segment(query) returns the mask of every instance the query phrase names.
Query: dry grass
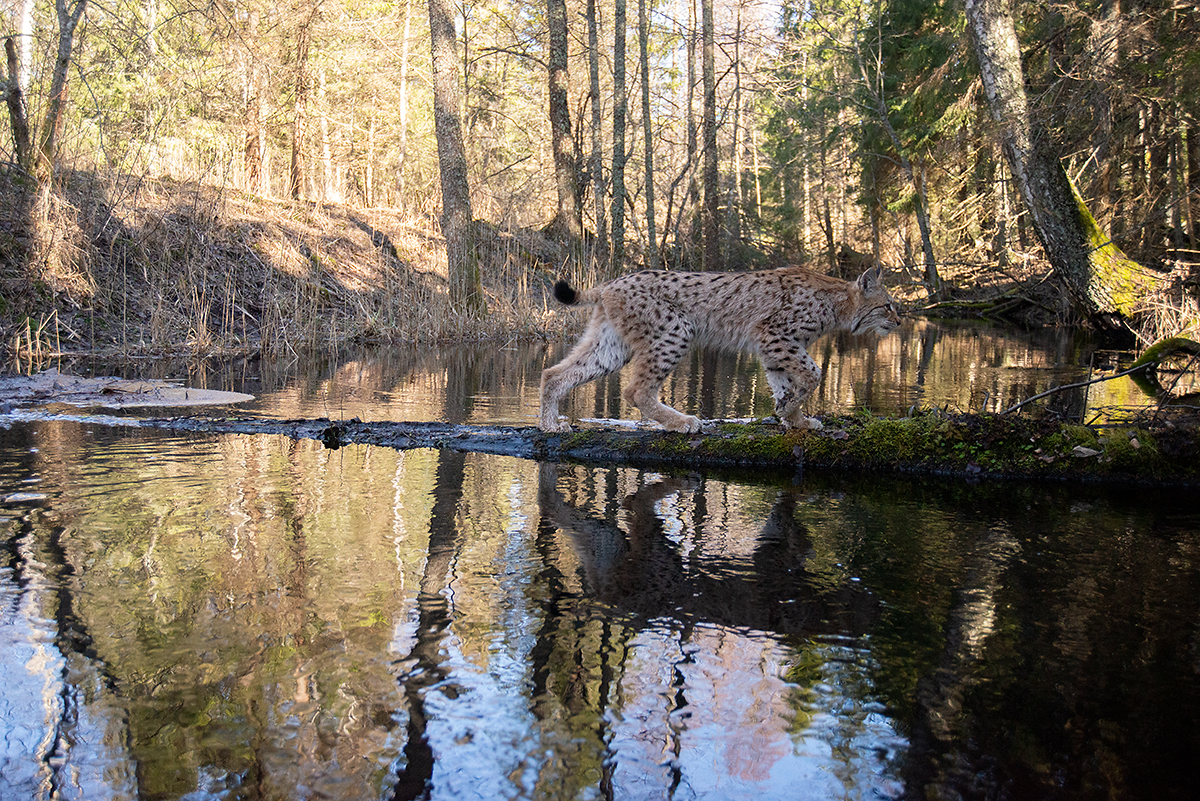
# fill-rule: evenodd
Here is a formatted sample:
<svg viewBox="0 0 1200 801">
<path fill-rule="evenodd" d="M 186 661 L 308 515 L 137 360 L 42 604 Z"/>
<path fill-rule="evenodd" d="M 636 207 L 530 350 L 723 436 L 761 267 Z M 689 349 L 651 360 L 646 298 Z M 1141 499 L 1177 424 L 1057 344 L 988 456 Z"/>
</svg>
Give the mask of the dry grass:
<svg viewBox="0 0 1200 801">
<path fill-rule="evenodd" d="M 32 215 L 34 199 L 0 209 L 0 336 L 11 357 L 83 352 L 188 353 L 303 352 L 366 343 L 504 340 L 545 336 L 562 323 L 545 301 L 560 264 L 555 246 L 528 233 L 518 235 L 480 226 L 478 250 L 489 310 L 484 318 L 457 312 L 449 301 L 445 248 L 432 218 L 410 218 L 392 209 L 361 210 L 340 206 L 262 199 L 203 185 L 145 181 L 133 187 L 101 186 L 92 175 L 78 175 L 53 199 L 40 219 Z"/>
</svg>

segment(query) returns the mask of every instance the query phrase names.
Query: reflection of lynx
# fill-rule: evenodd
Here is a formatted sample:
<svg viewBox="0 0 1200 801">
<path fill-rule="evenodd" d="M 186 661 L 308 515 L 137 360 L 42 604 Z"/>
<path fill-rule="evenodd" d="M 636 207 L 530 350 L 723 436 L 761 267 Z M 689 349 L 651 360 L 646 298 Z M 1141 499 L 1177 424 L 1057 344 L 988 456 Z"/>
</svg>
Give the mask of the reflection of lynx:
<svg viewBox="0 0 1200 801">
<path fill-rule="evenodd" d="M 819 598 L 802 578 L 811 547 L 807 534 L 795 521 L 796 491 L 782 490 L 760 534 L 751 562 L 734 562 L 718 556 L 684 559 L 679 547 L 667 537 L 657 506 L 661 500 L 680 493 L 700 491 L 701 485 L 693 480 L 666 478 L 647 484 L 624 499 L 622 505 L 627 512 L 627 532 L 608 520 L 589 515 L 567 503 L 558 487 L 558 466 L 542 463 L 539 474 L 539 506 L 543 520 L 565 533 L 583 569 L 588 591 L 618 609 L 649 619 L 664 616 L 784 633 L 804 632 L 815 633 L 828 628 L 845 631 L 849 622 L 837 622 L 847 597 L 840 591 Z"/>
<path fill-rule="evenodd" d="M 664 405 L 659 398 L 662 383 L 693 343 L 756 354 L 762 362 L 775 399 L 775 412 L 786 427 L 819 428 L 821 423 L 802 414 L 802 403 L 819 383 L 822 371 L 805 350 L 821 335 L 836 330 L 882 335 L 900 325 L 895 305 L 882 283 L 880 269 L 868 270 L 852 283 L 793 266 L 774 270 L 744 273 L 697 273 L 642 270 L 579 293 L 561 281 L 555 287 L 555 295 L 563 304 L 595 306 L 587 331 L 565 359 L 542 373 L 540 427 L 546 431 L 568 431 L 570 426 L 558 416 L 560 401 L 574 388 L 633 363 L 624 391 L 625 400 L 639 409 L 643 416 L 673 431 L 699 431 L 700 420 Z"/>
</svg>

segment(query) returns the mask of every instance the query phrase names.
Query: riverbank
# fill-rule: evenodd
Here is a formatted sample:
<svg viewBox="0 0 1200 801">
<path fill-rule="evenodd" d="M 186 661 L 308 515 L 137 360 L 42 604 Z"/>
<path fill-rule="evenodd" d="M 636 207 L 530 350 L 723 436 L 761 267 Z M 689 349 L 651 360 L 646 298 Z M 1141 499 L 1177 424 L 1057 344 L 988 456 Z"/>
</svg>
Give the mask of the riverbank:
<svg viewBox="0 0 1200 801">
<path fill-rule="evenodd" d="M 449 304 L 444 246 L 435 217 L 429 213 L 261 198 L 226 187 L 144 179 L 103 180 L 90 173 L 70 174 L 39 216 L 30 190 L 10 174 L 0 178 L 0 305 L 0 344 L 8 355 L 36 363 L 60 355 L 218 355 L 323 351 L 362 344 L 466 342 L 542 337 L 558 326 L 548 292 L 564 259 L 561 246 L 533 234 L 479 224 L 477 248 L 487 296 L 487 316 L 461 314 Z"/>
</svg>

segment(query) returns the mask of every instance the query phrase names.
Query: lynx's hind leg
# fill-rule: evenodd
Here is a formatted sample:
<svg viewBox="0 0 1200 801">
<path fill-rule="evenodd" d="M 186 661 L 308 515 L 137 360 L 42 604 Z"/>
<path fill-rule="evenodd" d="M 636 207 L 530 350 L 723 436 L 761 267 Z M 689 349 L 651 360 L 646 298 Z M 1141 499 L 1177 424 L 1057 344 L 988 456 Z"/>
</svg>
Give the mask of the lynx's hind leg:
<svg viewBox="0 0 1200 801">
<path fill-rule="evenodd" d="M 626 332 L 626 340 L 637 343 L 627 384 L 623 392 L 624 400 L 638 408 L 645 418 L 656 421 L 669 431 L 694 432 L 700 431 L 700 419 L 694 416 L 683 414 L 661 402 L 660 396 L 662 384 L 687 351 L 694 333 L 692 325 L 680 315 L 662 313 L 653 331 L 644 326 L 638 326 L 643 330 Z"/>
<path fill-rule="evenodd" d="M 560 363 L 543 371 L 541 381 L 541 399 L 539 425 L 542 431 L 553 432 L 570 431 L 569 422 L 559 420 L 559 407 L 563 398 L 574 388 L 620 369 L 629 361 L 631 353 L 628 346 L 612 325 L 604 311 L 597 308 L 582 338 Z"/>
</svg>

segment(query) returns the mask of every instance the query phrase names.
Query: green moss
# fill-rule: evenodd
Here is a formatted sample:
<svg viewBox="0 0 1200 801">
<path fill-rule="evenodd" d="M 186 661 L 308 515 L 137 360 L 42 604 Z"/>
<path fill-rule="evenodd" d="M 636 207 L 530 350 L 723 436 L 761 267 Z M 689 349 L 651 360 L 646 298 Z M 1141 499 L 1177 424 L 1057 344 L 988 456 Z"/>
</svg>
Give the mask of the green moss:
<svg viewBox="0 0 1200 801">
<path fill-rule="evenodd" d="M 1159 443 L 1164 433 L 1126 427 L 1101 429 L 1038 418 L 995 415 L 965 415 L 948 417 L 932 411 L 905 418 L 881 418 L 863 415 L 829 417 L 820 431 L 785 431 L 775 424 L 719 424 L 714 431 L 696 433 L 581 431 L 563 436 L 559 448 L 547 457 L 673 465 L 690 469 L 707 466 L 735 466 L 949 473 L 1037 478 L 1041 477 L 1090 479 L 1106 477 L 1158 481 L 1200 480 L 1200 437 L 1195 429 L 1171 429 L 1167 448 Z"/>
<path fill-rule="evenodd" d="M 1144 351 L 1131 365 L 1131 369 L 1143 366 L 1149 368 L 1132 374 L 1131 377 L 1137 387 L 1150 397 L 1158 397 L 1165 392 L 1154 369 L 1161 362 L 1172 357 L 1200 355 L 1200 343 L 1184 337 L 1169 337 L 1155 343 Z"/>
<path fill-rule="evenodd" d="M 1084 231 L 1089 247 L 1089 259 L 1093 283 L 1099 285 L 1108 297 L 1114 310 L 1125 317 L 1133 317 L 1146 293 L 1147 280 L 1141 265 L 1128 258 L 1100 227 L 1073 182 L 1064 170 L 1063 174 L 1066 178 L 1076 204 L 1079 222 Z"/>
</svg>

